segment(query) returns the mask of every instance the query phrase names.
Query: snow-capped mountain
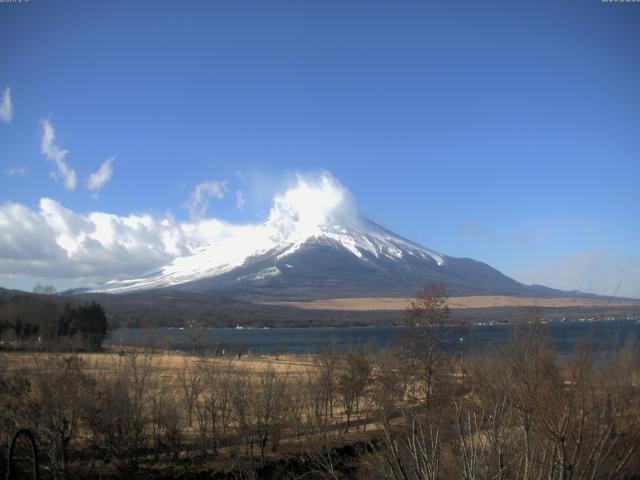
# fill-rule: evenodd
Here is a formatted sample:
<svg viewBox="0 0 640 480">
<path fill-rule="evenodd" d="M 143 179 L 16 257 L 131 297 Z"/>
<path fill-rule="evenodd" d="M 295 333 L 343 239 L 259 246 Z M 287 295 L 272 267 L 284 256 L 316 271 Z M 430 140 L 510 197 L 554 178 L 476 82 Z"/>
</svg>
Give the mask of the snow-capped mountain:
<svg viewBox="0 0 640 480">
<path fill-rule="evenodd" d="M 348 191 L 329 175 L 324 175 L 314 184 L 300 178 L 296 187 L 276 197 L 267 222 L 254 225 L 230 225 L 187 255 L 178 257 L 163 267 L 136 278 L 109 282 L 94 291 L 114 293 L 169 287 L 197 291 L 216 291 L 261 297 L 277 295 L 281 298 L 316 298 L 336 296 L 372 296 L 413 295 L 426 281 L 443 283 L 451 294 L 531 294 L 534 287 L 526 287 L 485 264 L 474 260 L 450 257 L 412 242 L 387 230 L 362 216 Z"/>
</svg>

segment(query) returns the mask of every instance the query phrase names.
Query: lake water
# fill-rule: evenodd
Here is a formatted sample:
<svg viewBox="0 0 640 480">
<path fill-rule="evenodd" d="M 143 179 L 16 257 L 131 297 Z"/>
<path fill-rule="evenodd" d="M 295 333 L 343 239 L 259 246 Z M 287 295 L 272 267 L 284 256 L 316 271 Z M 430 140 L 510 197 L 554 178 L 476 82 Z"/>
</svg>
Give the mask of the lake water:
<svg viewBox="0 0 640 480">
<path fill-rule="evenodd" d="M 258 329 L 210 328 L 195 332 L 186 328 L 118 329 L 111 333 L 106 343 L 112 345 L 155 345 L 177 350 L 188 351 L 192 350 L 192 336 L 197 337 L 197 348 L 210 351 L 224 348 L 226 353 L 241 350 L 254 354 L 277 353 L 319 353 L 333 345 L 338 350 L 344 350 L 352 345 L 368 345 L 374 348 L 381 348 L 393 345 L 403 327 L 379 326 L 364 327 L 323 327 Z M 570 356 L 578 343 L 588 334 L 592 335 L 593 350 L 600 351 L 622 344 L 631 336 L 640 337 L 640 324 L 633 320 L 604 320 L 555 322 L 544 325 L 554 340 L 556 347 L 562 356 Z M 501 345 L 508 341 L 514 327 L 508 324 L 476 325 L 461 328 L 444 328 L 442 337 L 449 349 L 460 349 L 464 346 L 465 351 Z"/>
</svg>

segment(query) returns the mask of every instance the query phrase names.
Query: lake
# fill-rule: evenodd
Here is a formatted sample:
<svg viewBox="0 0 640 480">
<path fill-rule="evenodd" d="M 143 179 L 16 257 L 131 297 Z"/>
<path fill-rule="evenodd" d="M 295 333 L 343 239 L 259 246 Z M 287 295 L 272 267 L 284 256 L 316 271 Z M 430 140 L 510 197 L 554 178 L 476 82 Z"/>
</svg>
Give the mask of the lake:
<svg viewBox="0 0 640 480">
<path fill-rule="evenodd" d="M 210 351 L 224 348 L 226 353 L 242 350 L 255 354 L 280 353 L 319 353 L 332 345 L 341 352 L 352 345 L 367 345 L 373 348 L 381 348 L 393 345 L 402 327 L 382 326 L 364 327 L 322 327 L 257 329 L 249 328 L 210 328 L 192 332 L 187 328 L 119 329 L 112 332 L 106 341 L 106 345 L 147 345 L 162 346 L 173 350 L 190 351 L 192 347 L 192 336 L 196 337 L 198 348 Z M 624 319 L 554 322 L 545 324 L 560 354 L 565 357 L 570 356 L 576 346 L 585 335 L 592 334 L 592 346 L 595 351 L 601 351 L 616 345 L 622 345 L 630 336 L 640 337 L 640 324 L 634 320 Z M 489 324 L 444 328 L 442 336 L 448 349 L 470 350 L 488 348 L 501 345 L 508 341 L 514 326 L 509 324 Z"/>
</svg>

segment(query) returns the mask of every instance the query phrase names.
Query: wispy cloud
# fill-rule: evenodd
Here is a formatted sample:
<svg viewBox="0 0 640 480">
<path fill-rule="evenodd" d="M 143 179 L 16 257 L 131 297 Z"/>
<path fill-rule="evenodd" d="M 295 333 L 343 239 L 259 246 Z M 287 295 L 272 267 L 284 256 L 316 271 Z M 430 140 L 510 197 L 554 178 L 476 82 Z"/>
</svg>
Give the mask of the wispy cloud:
<svg viewBox="0 0 640 480">
<path fill-rule="evenodd" d="M 498 233 L 484 221 L 477 219 L 467 219 L 461 226 L 462 233 L 466 236 L 474 240 L 486 240 L 495 243 L 498 241 L 499 237 Z"/>
<path fill-rule="evenodd" d="M 27 170 L 27 166 L 22 165 L 20 166 L 13 167 L 7 170 L 6 173 L 10 176 L 21 176 L 25 174 Z"/>
<path fill-rule="evenodd" d="M 43 120 L 42 125 L 43 129 L 41 145 L 41 151 L 47 160 L 54 161 L 58 172 L 52 172 L 52 176 L 55 178 L 61 177 L 64 182 L 64 188 L 68 190 L 74 190 L 77 183 L 76 171 L 65 162 L 65 158 L 69 151 L 61 148 L 54 143 L 55 137 L 55 131 L 49 120 Z"/>
<path fill-rule="evenodd" d="M 87 181 L 87 188 L 93 193 L 92 197 L 97 199 L 97 193 L 101 190 L 103 186 L 111 180 L 113 173 L 113 163 L 116 157 L 112 156 L 103 162 L 100 166 L 98 170 L 90 175 Z"/>
<path fill-rule="evenodd" d="M 237 190 L 236 193 L 236 206 L 239 210 L 243 210 L 245 206 L 246 202 L 243 191 L 241 190 Z"/>
<path fill-rule="evenodd" d="M 227 190 L 227 186 L 225 181 L 211 181 L 209 182 L 203 182 L 197 185 L 192 193 L 189 201 L 187 202 L 186 207 L 190 214 L 192 219 L 198 219 L 202 218 L 208 209 L 209 201 L 212 198 L 221 199 L 225 197 Z"/>
<path fill-rule="evenodd" d="M 6 87 L 3 92 L 1 101 L 0 102 L 0 120 L 6 123 L 10 123 L 13 117 L 13 105 L 11 95 L 10 87 Z"/>
<path fill-rule="evenodd" d="M 517 279 L 530 284 L 540 284 L 566 290 L 579 290 L 584 292 L 627 297 L 640 298 L 640 261 L 636 258 L 603 251 L 586 251 L 579 254 L 559 259 L 552 262 L 533 265 L 520 269 L 520 272 L 514 272 Z"/>
</svg>

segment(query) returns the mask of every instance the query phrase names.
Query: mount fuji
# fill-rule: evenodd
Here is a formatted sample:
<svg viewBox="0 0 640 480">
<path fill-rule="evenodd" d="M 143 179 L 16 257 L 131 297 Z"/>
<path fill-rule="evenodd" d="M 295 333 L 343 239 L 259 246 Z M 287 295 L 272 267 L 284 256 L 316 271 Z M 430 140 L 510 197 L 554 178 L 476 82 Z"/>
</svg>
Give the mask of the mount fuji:
<svg viewBox="0 0 640 480">
<path fill-rule="evenodd" d="M 361 296 L 412 296 L 424 283 L 435 282 L 442 284 L 450 295 L 505 295 L 560 296 L 568 293 L 540 286 L 529 286 L 522 284 L 484 263 L 466 258 L 451 257 L 417 244 L 391 232 L 364 217 L 359 211 L 349 191 L 327 173 L 314 182 L 299 177 L 295 187 L 275 197 L 268 219 L 263 223 L 251 225 L 227 225 L 213 235 L 210 241 L 193 248 L 189 254 L 177 257 L 162 267 L 135 278 L 107 282 L 92 291 L 107 293 L 123 293 L 154 289 L 171 289 L 202 293 L 221 293 L 248 298 L 309 299 Z"/>
</svg>

